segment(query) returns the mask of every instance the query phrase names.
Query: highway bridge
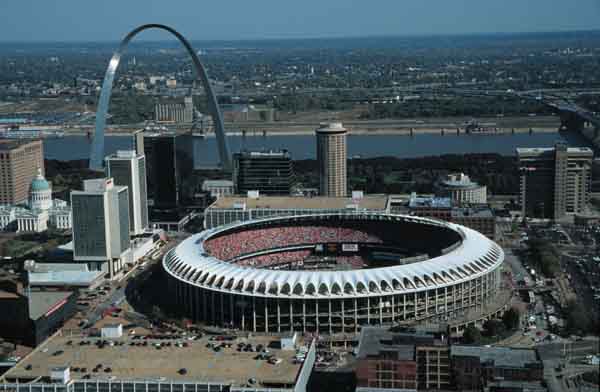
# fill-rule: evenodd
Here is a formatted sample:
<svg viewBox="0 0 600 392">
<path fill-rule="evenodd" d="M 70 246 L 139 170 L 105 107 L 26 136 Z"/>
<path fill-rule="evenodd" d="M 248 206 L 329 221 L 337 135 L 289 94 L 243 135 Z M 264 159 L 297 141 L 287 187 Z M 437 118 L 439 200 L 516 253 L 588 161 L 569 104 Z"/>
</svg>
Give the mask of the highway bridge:
<svg viewBox="0 0 600 392">
<path fill-rule="evenodd" d="M 504 91 L 492 90 L 494 91 L 476 90 L 451 89 L 452 93 L 463 96 L 508 97 L 517 97 L 529 100 L 534 100 L 539 102 L 552 109 L 552 111 L 560 116 L 561 124 L 559 130 L 564 131 L 574 131 L 580 133 L 593 144 L 596 148 L 600 148 L 600 116 L 574 103 L 570 100 L 572 92 L 561 90 L 533 90 L 516 92 L 511 90 Z M 595 91 L 586 93 L 598 93 Z"/>
</svg>

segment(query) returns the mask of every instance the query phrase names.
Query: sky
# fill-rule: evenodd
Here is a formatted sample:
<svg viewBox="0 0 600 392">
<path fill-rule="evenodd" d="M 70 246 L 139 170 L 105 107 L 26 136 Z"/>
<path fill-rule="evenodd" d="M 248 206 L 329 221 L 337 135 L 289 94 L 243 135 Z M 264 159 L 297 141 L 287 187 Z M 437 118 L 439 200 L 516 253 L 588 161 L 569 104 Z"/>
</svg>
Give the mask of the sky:
<svg viewBox="0 0 600 392">
<path fill-rule="evenodd" d="M 228 40 L 274 38 L 348 37 L 386 35 L 412 35 L 587 30 L 600 28 L 600 0 L 320 0 L 50 0 L 0 0 L 0 41 L 111 41 L 119 39 L 137 25 L 148 23 L 169 24 L 191 40 Z M 158 32 L 144 32 L 140 39 L 159 40 L 169 38 Z"/>
</svg>

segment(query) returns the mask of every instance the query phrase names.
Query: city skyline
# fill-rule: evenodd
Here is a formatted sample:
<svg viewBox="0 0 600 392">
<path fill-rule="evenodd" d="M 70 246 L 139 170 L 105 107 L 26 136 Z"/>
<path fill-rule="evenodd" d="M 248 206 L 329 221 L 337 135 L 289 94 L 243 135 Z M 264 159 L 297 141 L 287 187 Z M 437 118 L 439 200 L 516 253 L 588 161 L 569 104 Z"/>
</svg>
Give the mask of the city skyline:
<svg viewBox="0 0 600 392">
<path fill-rule="evenodd" d="M 41 3 L 26 0 L 4 2 L 0 7 L 0 14 L 11 16 L 0 27 L 0 42 L 31 41 L 109 41 L 121 39 L 122 33 L 141 23 L 164 23 L 180 30 L 191 40 L 220 40 L 295 38 L 332 38 L 366 36 L 441 35 L 484 33 L 574 31 L 598 29 L 597 20 L 600 15 L 600 3 L 594 0 L 583 0 L 575 7 L 566 2 L 533 0 L 524 4 L 515 0 L 509 0 L 500 4 L 484 3 L 468 0 L 455 1 L 451 4 L 438 0 L 419 2 L 413 1 L 374 7 L 370 4 L 353 4 L 336 0 L 324 4 L 309 0 L 299 4 L 281 4 L 270 0 L 255 4 L 236 3 L 192 4 L 181 1 L 165 3 L 154 0 L 142 2 L 136 1 L 125 4 L 111 0 L 95 5 L 92 21 L 88 2 L 63 1 L 59 4 Z M 139 38 L 143 40 L 161 40 L 169 38 L 159 33 L 149 33 Z"/>
</svg>

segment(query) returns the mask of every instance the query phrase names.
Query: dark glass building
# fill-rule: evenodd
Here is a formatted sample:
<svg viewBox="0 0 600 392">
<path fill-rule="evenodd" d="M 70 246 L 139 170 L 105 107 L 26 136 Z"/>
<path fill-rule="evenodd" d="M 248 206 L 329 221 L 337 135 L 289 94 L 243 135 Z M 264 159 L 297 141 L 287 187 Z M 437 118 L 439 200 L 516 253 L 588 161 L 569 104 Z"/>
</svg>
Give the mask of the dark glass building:
<svg viewBox="0 0 600 392">
<path fill-rule="evenodd" d="M 171 132 L 152 133 L 144 132 L 143 138 L 136 138 L 136 149 L 140 154 L 143 150 L 146 160 L 148 203 L 152 208 L 165 210 L 191 205 L 196 186 L 193 182 L 193 140 L 191 135 L 177 135 Z"/>
<path fill-rule="evenodd" d="M 293 179 L 293 168 L 291 158 L 288 151 L 284 150 L 282 151 L 256 152 L 244 151 L 234 154 L 234 170 L 233 179 L 236 193 L 241 194 L 245 194 L 249 191 L 258 190 L 260 194 L 269 195 L 290 195 Z"/>
</svg>

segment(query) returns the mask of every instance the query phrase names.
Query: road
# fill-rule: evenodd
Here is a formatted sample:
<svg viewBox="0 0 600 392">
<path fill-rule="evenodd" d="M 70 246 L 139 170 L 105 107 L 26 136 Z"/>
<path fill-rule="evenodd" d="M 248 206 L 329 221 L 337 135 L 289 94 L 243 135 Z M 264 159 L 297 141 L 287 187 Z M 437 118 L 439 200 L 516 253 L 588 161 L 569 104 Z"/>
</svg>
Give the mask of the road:
<svg viewBox="0 0 600 392">
<path fill-rule="evenodd" d="M 139 275 L 142 270 L 140 268 L 141 263 L 139 263 L 134 266 L 132 270 L 128 273 L 118 282 L 107 283 L 105 286 L 110 286 L 111 290 L 104 300 L 103 300 L 92 310 L 84 316 L 88 320 L 87 325 L 92 326 L 103 317 L 104 312 L 112 307 L 121 305 L 126 299 L 126 286 Z M 187 236 L 179 236 L 173 238 L 160 249 L 160 255 L 153 260 L 147 258 L 143 258 L 149 263 L 159 262 L 165 253 L 181 242 L 181 240 Z"/>
<path fill-rule="evenodd" d="M 113 290 L 106 298 L 103 302 L 102 302 L 93 310 L 87 315 L 88 325 L 93 325 L 102 318 L 104 312 L 112 307 L 120 304 L 124 301 L 125 297 L 125 287 L 121 287 Z"/>
</svg>

